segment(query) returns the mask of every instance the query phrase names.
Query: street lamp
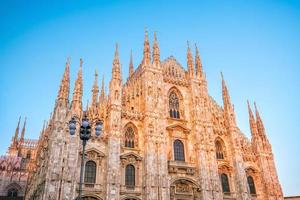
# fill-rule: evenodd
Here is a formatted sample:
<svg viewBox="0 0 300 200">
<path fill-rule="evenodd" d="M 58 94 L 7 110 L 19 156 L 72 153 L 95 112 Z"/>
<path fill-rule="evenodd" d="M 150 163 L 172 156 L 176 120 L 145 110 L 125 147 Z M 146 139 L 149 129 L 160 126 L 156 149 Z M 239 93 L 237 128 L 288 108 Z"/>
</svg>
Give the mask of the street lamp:
<svg viewBox="0 0 300 200">
<path fill-rule="evenodd" d="M 91 128 L 89 120 L 87 117 L 86 113 L 85 113 L 80 126 L 80 135 L 79 133 L 80 138 L 82 141 L 82 156 L 80 172 L 79 194 L 77 198 L 74 200 L 82 200 L 81 195 L 82 197 L 82 193 L 83 175 L 84 162 L 85 154 L 85 147 L 88 140 L 90 139 L 91 135 Z M 75 117 L 71 117 L 73 118 L 69 121 L 69 127 L 70 135 L 75 135 L 76 131 L 76 122 Z M 102 121 L 98 120 L 96 122 L 95 129 L 95 133 L 97 137 L 101 135 L 102 131 L 102 125 L 103 125 Z"/>
</svg>

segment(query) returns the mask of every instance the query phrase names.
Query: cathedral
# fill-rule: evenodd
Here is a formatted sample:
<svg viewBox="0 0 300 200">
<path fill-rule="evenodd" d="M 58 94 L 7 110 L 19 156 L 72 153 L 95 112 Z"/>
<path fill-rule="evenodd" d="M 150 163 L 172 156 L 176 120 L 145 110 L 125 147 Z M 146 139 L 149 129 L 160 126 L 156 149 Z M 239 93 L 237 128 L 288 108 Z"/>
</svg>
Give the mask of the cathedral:
<svg viewBox="0 0 300 200">
<path fill-rule="evenodd" d="M 117 44 L 112 64 L 112 71 L 108 94 L 106 94 L 103 78 L 101 87 L 98 86 L 98 75 L 96 71 L 91 92 L 91 102 L 86 106 L 82 104 L 83 88 L 83 61 L 81 60 L 72 96 L 69 101 L 70 85 L 70 61 L 67 60 L 53 111 L 41 132 L 39 139 L 34 142 L 32 154 L 27 157 L 33 157 L 25 193 L 25 200 L 72 200 L 76 198 L 79 191 L 80 169 L 82 158 L 84 163 L 82 197 L 86 200 L 223 200 L 283 200 L 282 190 L 278 178 L 271 145 L 268 140 L 262 119 L 255 103 L 255 112 L 248 101 L 248 105 L 251 139 L 246 138 L 237 125 L 234 108 L 223 75 L 221 80 L 223 105 L 218 105 L 208 92 L 208 85 L 197 47 L 195 47 L 194 57 L 190 46 L 187 47 L 187 60 L 186 67 L 181 65 L 173 56 L 161 61 L 159 45 L 155 34 L 151 49 L 147 31 L 145 35 L 142 61 L 135 69 L 131 55 L 129 66 L 129 74 L 126 80 L 122 74 Z M 79 137 L 81 119 L 86 115 L 91 125 L 91 137 L 88 141 L 83 155 L 82 141 Z M 70 135 L 69 123 L 72 118 L 77 120 L 75 135 Z M 95 127 L 98 120 L 104 124 L 100 137 L 95 134 Z M 18 153 L 17 139 L 12 139 L 11 151 Z"/>
</svg>

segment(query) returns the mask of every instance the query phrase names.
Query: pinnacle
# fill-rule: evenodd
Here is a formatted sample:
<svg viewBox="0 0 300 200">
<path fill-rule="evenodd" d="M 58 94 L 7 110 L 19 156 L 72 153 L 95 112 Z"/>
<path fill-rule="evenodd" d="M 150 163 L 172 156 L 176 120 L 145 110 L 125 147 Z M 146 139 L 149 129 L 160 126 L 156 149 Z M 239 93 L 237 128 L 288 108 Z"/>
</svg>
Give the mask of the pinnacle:
<svg viewBox="0 0 300 200">
<path fill-rule="evenodd" d="M 14 137 L 16 141 L 18 139 L 19 129 L 21 117 L 20 115 L 19 118 L 15 132 L 15 136 Z"/>
<path fill-rule="evenodd" d="M 153 51 L 153 61 L 156 65 L 157 64 L 160 62 L 160 54 L 157 40 L 156 33 L 157 32 L 154 32 L 154 36 Z"/>
<path fill-rule="evenodd" d="M 250 120 L 254 119 L 253 113 L 248 99 L 247 100 L 248 111 L 250 119 Z"/>
<path fill-rule="evenodd" d="M 129 77 L 134 73 L 133 60 L 132 51 L 131 49 L 130 56 L 129 70 Z"/>
<path fill-rule="evenodd" d="M 27 118 L 26 116 L 25 118 L 22 130 L 21 135 L 21 139 L 24 139 L 25 131 Z"/>
<path fill-rule="evenodd" d="M 80 109 L 81 111 L 82 99 L 82 87 L 83 89 L 82 83 L 83 85 L 82 78 L 82 69 L 83 61 L 84 60 L 80 59 L 80 67 L 78 72 L 76 82 L 75 80 L 75 85 L 73 93 L 72 104 L 71 106 L 73 111 L 77 110 L 75 109 Z"/>
<path fill-rule="evenodd" d="M 190 74 L 190 76 L 194 76 L 194 71 L 193 60 L 192 55 L 189 44 L 189 41 L 187 41 L 187 49 L 188 47 L 187 52 L 187 62 L 188 70 Z"/>
<path fill-rule="evenodd" d="M 200 77 L 201 76 L 203 72 L 202 71 L 202 65 L 199 52 L 198 48 L 196 43 L 195 42 L 196 54 L 195 62 L 196 64 L 196 71 L 197 77 Z"/>
<path fill-rule="evenodd" d="M 70 57 L 68 57 L 66 62 L 65 67 L 64 73 L 62 78 L 59 90 L 57 98 L 60 100 L 68 100 L 69 96 L 69 81 L 70 61 Z"/>
</svg>

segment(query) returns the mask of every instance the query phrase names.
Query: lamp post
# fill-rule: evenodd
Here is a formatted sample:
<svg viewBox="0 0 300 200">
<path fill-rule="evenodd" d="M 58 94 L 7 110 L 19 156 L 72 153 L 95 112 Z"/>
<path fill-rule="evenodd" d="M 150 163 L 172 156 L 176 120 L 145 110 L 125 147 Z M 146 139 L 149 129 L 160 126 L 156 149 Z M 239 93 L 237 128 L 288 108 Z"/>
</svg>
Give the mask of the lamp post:
<svg viewBox="0 0 300 200">
<path fill-rule="evenodd" d="M 84 166 L 85 150 L 86 144 L 89 139 L 90 139 L 91 135 L 91 128 L 89 120 L 87 117 L 86 113 L 84 113 L 84 116 L 80 125 L 80 132 L 79 136 L 82 141 L 82 155 L 80 173 L 79 193 L 75 200 L 82 200 L 82 190 Z M 74 117 L 72 117 L 72 118 L 69 122 L 69 127 L 70 135 L 75 135 L 76 131 L 76 121 Z M 95 129 L 95 133 L 97 137 L 101 135 L 102 131 L 102 127 L 103 123 L 99 120 L 97 120 L 96 123 Z"/>
</svg>

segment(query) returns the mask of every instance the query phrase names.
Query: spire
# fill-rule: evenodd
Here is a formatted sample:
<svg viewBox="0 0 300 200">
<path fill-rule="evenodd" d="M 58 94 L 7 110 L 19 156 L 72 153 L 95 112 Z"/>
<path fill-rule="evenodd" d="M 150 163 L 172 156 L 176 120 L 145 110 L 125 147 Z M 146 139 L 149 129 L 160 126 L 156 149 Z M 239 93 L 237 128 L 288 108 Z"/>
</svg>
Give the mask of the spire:
<svg viewBox="0 0 300 200">
<path fill-rule="evenodd" d="M 25 117 L 25 119 L 21 133 L 21 137 L 20 140 L 23 141 L 24 139 L 25 134 L 26 126 L 27 117 Z"/>
<path fill-rule="evenodd" d="M 234 107 L 231 103 L 231 102 L 228 90 L 222 73 L 221 71 L 222 83 L 222 93 L 223 103 L 224 113 L 227 121 L 227 125 L 231 127 L 233 126 L 237 126 L 236 123 L 235 115 L 234 111 Z"/>
<path fill-rule="evenodd" d="M 109 85 L 109 95 L 110 103 L 115 104 L 115 103 L 118 104 L 120 99 L 120 95 L 119 95 L 121 91 L 122 83 L 121 68 L 119 58 L 118 48 L 118 44 L 116 44 L 115 56 L 114 57 L 112 70 L 112 74 L 111 79 Z"/>
<path fill-rule="evenodd" d="M 82 73 L 82 69 L 83 61 L 84 60 L 80 59 L 80 68 L 78 72 L 76 82 L 75 80 L 75 85 L 73 95 L 71 108 L 75 111 L 77 109 L 82 109 L 82 98 L 83 88 Z"/>
<path fill-rule="evenodd" d="M 104 76 L 103 74 L 101 89 L 101 93 L 99 99 L 99 103 L 103 103 L 105 99 L 105 89 L 104 80 Z"/>
<path fill-rule="evenodd" d="M 194 69 L 193 60 L 192 56 L 193 58 L 190 48 L 188 40 L 187 43 L 187 48 L 188 46 L 187 51 L 187 61 L 188 71 L 191 77 L 195 76 L 194 75 Z"/>
<path fill-rule="evenodd" d="M 134 72 L 133 59 L 132 55 L 132 51 L 131 49 L 130 57 L 129 70 L 129 77 L 131 77 Z"/>
<path fill-rule="evenodd" d="M 253 138 L 257 137 L 257 128 L 254 116 L 248 100 L 247 101 L 248 110 L 249 116 L 249 121 L 251 133 Z"/>
<path fill-rule="evenodd" d="M 151 60 L 150 53 L 150 48 L 148 36 L 148 32 L 146 28 L 145 33 L 144 45 L 143 60 L 143 64 L 145 65 L 150 64 Z"/>
<path fill-rule="evenodd" d="M 121 80 L 121 74 L 120 63 L 119 58 L 118 45 L 116 42 L 116 46 L 115 53 L 113 62 L 112 75 L 112 79 L 116 79 Z"/>
<path fill-rule="evenodd" d="M 261 118 L 255 102 L 254 101 L 255 111 L 256 117 L 256 121 L 258 132 L 260 136 L 266 137 L 265 134 L 265 129 Z"/>
<path fill-rule="evenodd" d="M 153 63 L 157 65 L 159 64 L 160 60 L 160 53 L 158 44 L 156 34 L 156 32 L 154 32 L 154 36 L 153 51 Z"/>
<path fill-rule="evenodd" d="M 42 134 L 43 134 L 45 130 L 46 126 L 46 120 L 43 121 Z"/>
<path fill-rule="evenodd" d="M 44 134 L 45 128 L 46 120 L 43 121 L 43 126 L 41 132 L 40 131 L 39 141 L 37 142 L 41 142 L 42 139 Z"/>
<path fill-rule="evenodd" d="M 222 93 L 224 106 L 225 110 L 227 106 L 227 108 L 231 107 L 231 103 L 229 94 L 224 78 L 222 73 L 221 71 L 222 83 Z"/>
<path fill-rule="evenodd" d="M 65 66 L 65 70 L 63 76 L 63 78 L 62 78 L 60 87 L 57 99 L 60 100 L 68 101 L 69 97 L 70 77 L 69 79 L 70 74 L 69 76 L 70 60 L 70 58 L 68 58 Z"/>
<path fill-rule="evenodd" d="M 202 69 L 202 65 L 200 57 L 198 48 L 196 44 L 195 43 L 196 53 L 195 63 L 196 67 L 196 75 L 197 77 L 201 77 L 203 73 Z"/>
<path fill-rule="evenodd" d="M 18 122 L 15 132 L 14 139 L 13 138 L 15 145 L 18 139 L 19 131 L 21 117 L 20 115 Z"/>
<path fill-rule="evenodd" d="M 92 107 L 95 108 L 97 104 L 98 95 L 99 91 L 98 82 L 98 74 L 96 69 L 95 72 L 94 77 L 95 75 L 94 82 L 92 92 L 93 96 L 92 94 Z"/>
</svg>

